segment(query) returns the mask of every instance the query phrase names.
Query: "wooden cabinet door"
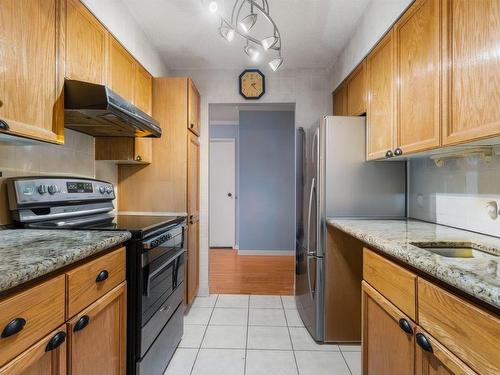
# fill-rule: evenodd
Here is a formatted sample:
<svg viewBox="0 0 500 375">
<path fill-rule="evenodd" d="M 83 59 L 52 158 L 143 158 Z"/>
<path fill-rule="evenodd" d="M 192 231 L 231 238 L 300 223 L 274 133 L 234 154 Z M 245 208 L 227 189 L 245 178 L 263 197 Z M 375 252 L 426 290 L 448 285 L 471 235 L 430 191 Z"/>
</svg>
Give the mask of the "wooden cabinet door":
<svg viewBox="0 0 500 375">
<path fill-rule="evenodd" d="M 448 106 L 443 124 L 443 145 L 449 145 L 500 134 L 500 84 L 498 79 L 500 70 L 500 55 L 498 51 L 498 43 L 500 32 L 500 2 L 496 0 L 445 0 L 443 4 L 443 14 L 445 25 L 443 36 L 443 42 L 445 46 L 445 73 L 447 74 Z"/>
<path fill-rule="evenodd" d="M 1 0 L 0 6 L 0 119 L 6 123 L 0 123 L 0 130 L 15 135 L 42 140 L 54 143 L 64 143 L 64 125 L 62 93 L 64 70 L 64 59 L 60 58 L 63 53 L 64 43 L 60 35 L 63 28 L 64 17 L 60 17 L 66 3 L 62 0 Z"/>
<path fill-rule="evenodd" d="M 69 349 L 68 362 L 69 373 L 73 375 L 125 375 L 126 367 L 126 283 L 124 282 L 109 292 L 76 316 L 68 324 L 68 333 Z"/>
<path fill-rule="evenodd" d="M 152 114 L 152 91 L 153 79 L 150 73 L 140 65 L 136 63 L 135 77 L 134 104 L 140 109 L 146 113 L 150 115 Z"/>
<path fill-rule="evenodd" d="M 347 101 L 346 88 L 344 84 L 343 84 L 337 88 L 333 94 L 333 114 L 336 116 L 345 116 L 347 113 Z"/>
<path fill-rule="evenodd" d="M 200 134 L 200 96 L 196 87 L 193 81 L 189 77 L 188 82 L 188 128 L 195 134 L 199 136 Z"/>
<path fill-rule="evenodd" d="M 358 116 L 366 113 L 366 64 L 364 60 L 348 78 L 346 83 L 347 91 L 347 115 L 352 116 Z"/>
<path fill-rule="evenodd" d="M 136 64 L 135 60 L 121 44 L 114 38 L 110 36 L 108 57 L 109 59 L 107 82 L 109 87 L 119 95 L 130 102 L 134 102 L 135 74 L 136 76 Z"/>
<path fill-rule="evenodd" d="M 66 327 L 63 326 L 58 329 L 39 341 L 0 369 L 0 375 L 66 375 L 66 351 L 67 347 L 66 340 Z"/>
<path fill-rule="evenodd" d="M 66 326 L 63 326 L 45 337 L 1 368 L 0 369 L 0 375 L 66 375 Z"/>
<path fill-rule="evenodd" d="M 188 245 L 187 256 L 186 279 L 186 305 L 191 305 L 198 292 L 199 282 L 199 224 L 198 217 L 189 218 L 188 233 Z"/>
<path fill-rule="evenodd" d="M 188 177 L 187 181 L 188 185 L 187 191 L 188 195 L 187 210 L 189 216 L 199 216 L 199 181 L 200 147 L 199 139 L 192 133 L 188 132 Z"/>
<path fill-rule="evenodd" d="M 106 84 L 106 56 L 108 37 L 108 32 L 103 26 L 85 6 L 78 0 L 68 0 L 66 14 L 66 77 L 70 79 L 78 80 L 100 84 Z"/>
<path fill-rule="evenodd" d="M 366 62 L 368 95 L 367 112 L 367 159 L 376 159 L 385 157 L 387 151 L 394 150 L 395 127 L 394 104 L 394 44 L 393 31 L 391 30 L 378 44 L 368 56 Z"/>
<path fill-rule="evenodd" d="M 394 27 L 396 78 L 397 83 L 396 96 L 397 106 L 396 110 L 397 118 L 397 146 L 405 153 L 421 151 L 440 147 L 441 117 L 441 77 L 441 0 L 417 0 L 411 7 L 400 19 Z"/>
<path fill-rule="evenodd" d="M 362 338 L 363 346 L 362 359 L 363 357 L 362 369 L 364 375 L 410 375 L 414 374 L 415 341 L 413 332 L 415 328 L 415 324 L 379 293 L 363 280 L 362 285 Z M 400 326 L 399 323 L 400 319 L 404 319 L 410 325 L 412 332 L 407 334 Z"/>
<path fill-rule="evenodd" d="M 415 371 L 416 375 L 477 375 L 474 371 L 460 360 L 437 341 L 419 327 L 416 330 L 416 335 L 423 335 L 432 349 L 432 353 L 417 344 L 415 352 Z"/>
</svg>

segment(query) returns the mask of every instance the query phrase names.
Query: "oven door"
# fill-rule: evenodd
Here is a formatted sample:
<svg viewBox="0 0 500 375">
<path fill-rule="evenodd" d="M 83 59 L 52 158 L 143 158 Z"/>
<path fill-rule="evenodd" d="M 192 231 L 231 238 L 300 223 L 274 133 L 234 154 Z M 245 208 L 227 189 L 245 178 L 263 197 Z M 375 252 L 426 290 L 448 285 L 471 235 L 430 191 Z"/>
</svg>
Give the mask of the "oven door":
<svg viewBox="0 0 500 375">
<path fill-rule="evenodd" d="M 186 252 L 183 239 L 174 237 L 163 245 L 149 250 L 143 256 L 143 281 L 141 321 L 141 342 L 139 356 L 143 357 L 160 333 L 178 307 L 182 304 L 184 293 L 184 272 Z"/>
</svg>

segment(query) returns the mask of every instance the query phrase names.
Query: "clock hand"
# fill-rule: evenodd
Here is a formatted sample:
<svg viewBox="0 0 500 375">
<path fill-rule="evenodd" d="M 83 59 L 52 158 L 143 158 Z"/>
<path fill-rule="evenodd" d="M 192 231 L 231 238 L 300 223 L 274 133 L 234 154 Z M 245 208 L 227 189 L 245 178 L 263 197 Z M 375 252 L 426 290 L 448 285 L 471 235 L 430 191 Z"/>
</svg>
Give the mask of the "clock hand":
<svg viewBox="0 0 500 375">
<path fill-rule="evenodd" d="M 256 83 L 255 82 L 250 85 L 253 86 L 255 89 L 256 87 Z"/>
</svg>

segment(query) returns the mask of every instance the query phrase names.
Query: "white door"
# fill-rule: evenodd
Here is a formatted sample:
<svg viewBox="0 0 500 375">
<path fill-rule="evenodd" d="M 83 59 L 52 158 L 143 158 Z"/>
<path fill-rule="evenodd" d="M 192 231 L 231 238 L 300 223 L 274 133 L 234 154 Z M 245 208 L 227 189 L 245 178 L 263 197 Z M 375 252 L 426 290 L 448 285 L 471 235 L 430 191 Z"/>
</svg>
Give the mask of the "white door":
<svg viewBox="0 0 500 375">
<path fill-rule="evenodd" d="M 210 199 L 209 207 L 210 215 L 210 247 L 233 247 L 235 244 L 235 172 L 235 139 L 212 139 L 210 142 L 210 164 L 209 177 L 210 185 L 209 189 Z"/>
</svg>

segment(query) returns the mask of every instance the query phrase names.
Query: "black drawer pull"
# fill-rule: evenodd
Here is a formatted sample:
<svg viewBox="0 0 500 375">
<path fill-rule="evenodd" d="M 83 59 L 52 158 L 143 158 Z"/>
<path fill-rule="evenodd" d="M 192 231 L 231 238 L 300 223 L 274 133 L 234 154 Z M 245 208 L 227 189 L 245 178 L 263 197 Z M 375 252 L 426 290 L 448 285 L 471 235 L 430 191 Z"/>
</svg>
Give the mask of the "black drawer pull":
<svg viewBox="0 0 500 375">
<path fill-rule="evenodd" d="M 5 120 L 0 120 L 0 129 L 7 131 L 11 128 L 10 127 L 7 122 L 3 121 Z"/>
<path fill-rule="evenodd" d="M 83 329 L 88 325 L 90 321 L 90 317 L 88 315 L 84 315 L 76 322 L 74 327 L 72 331 L 77 332 Z"/>
<path fill-rule="evenodd" d="M 96 280 L 97 283 L 104 281 L 109 278 L 109 274 L 107 270 L 103 270 L 97 275 Z"/>
<path fill-rule="evenodd" d="M 47 352 L 51 351 L 55 349 L 65 342 L 66 337 L 66 333 L 61 331 L 61 332 L 56 333 L 50 340 L 47 345 L 45 351 Z"/>
<path fill-rule="evenodd" d="M 394 152 L 394 155 L 396 156 L 400 156 L 404 153 L 403 152 L 401 148 L 396 148 Z"/>
<path fill-rule="evenodd" d="M 385 155 L 386 158 L 390 158 L 394 156 L 393 152 L 390 150 L 388 150 Z"/>
<path fill-rule="evenodd" d="M 6 338 L 18 333 L 19 332 L 23 329 L 27 321 L 23 318 L 15 318 L 6 325 L 2 332 L 1 336 L 2 338 Z"/>
<path fill-rule="evenodd" d="M 406 319 L 402 318 L 399 321 L 399 325 L 401 329 L 405 332 L 409 334 L 413 334 L 413 330 L 410 324 Z"/>
<path fill-rule="evenodd" d="M 427 337 L 423 334 L 421 333 L 417 333 L 416 338 L 417 343 L 423 350 L 428 352 L 433 353 L 433 350 L 430 342 Z"/>
</svg>

